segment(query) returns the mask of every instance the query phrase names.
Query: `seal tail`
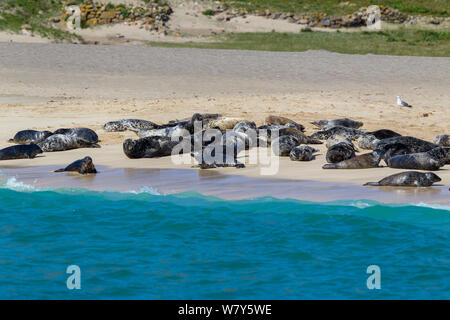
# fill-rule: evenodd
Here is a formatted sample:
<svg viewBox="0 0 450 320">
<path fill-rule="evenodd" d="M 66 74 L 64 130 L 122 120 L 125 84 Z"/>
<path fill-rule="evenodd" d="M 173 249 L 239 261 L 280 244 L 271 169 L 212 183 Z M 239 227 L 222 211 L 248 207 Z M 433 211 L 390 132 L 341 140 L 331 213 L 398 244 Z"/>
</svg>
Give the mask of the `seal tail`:
<svg viewBox="0 0 450 320">
<path fill-rule="evenodd" d="M 14 143 L 14 139 L 10 139 L 6 142 L 10 143 Z"/>
<path fill-rule="evenodd" d="M 323 144 L 323 142 L 317 139 L 311 137 L 307 137 L 307 143 L 310 144 Z"/>
<path fill-rule="evenodd" d="M 370 182 L 363 184 L 363 186 L 377 186 L 381 185 L 377 182 Z"/>
<path fill-rule="evenodd" d="M 56 170 L 53 172 L 64 172 L 64 168 Z"/>
<path fill-rule="evenodd" d="M 339 169 L 340 167 L 338 163 L 333 163 L 331 164 L 327 164 L 323 165 L 323 167 L 321 168 L 326 169 Z"/>
</svg>

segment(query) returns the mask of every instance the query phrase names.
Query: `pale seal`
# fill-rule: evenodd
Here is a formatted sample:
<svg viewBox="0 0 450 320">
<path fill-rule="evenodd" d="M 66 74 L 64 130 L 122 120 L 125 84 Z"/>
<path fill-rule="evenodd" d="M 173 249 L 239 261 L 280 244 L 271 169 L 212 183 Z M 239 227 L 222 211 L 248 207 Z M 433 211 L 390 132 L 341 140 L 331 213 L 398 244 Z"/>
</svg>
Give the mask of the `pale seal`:
<svg viewBox="0 0 450 320">
<path fill-rule="evenodd" d="M 12 143 L 21 144 L 36 144 L 43 141 L 44 140 L 48 137 L 52 135 L 53 133 L 49 131 L 24 130 L 20 131 L 15 134 L 14 138 L 10 139 L 8 142 Z"/>
<path fill-rule="evenodd" d="M 54 134 L 43 141 L 37 144 L 44 152 L 50 152 L 63 151 L 80 148 L 101 148 L 98 144 L 85 141 L 84 139 L 79 138 L 75 136 L 62 134 Z"/>
<path fill-rule="evenodd" d="M 343 161 L 354 157 L 355 153 L 354 146 L 344 142 L 341 142 L 329 148 L 326 154 L 326 161 L 330 163 L 335 163 Z"/>
<path fill-rule="evenodd" d="M 363 126 L 363 122 L 353 120 L 346 118 L 339 118 L 341 119 L 325 120 L 314 121 L 310 123 L 321 129 L 325 130 L 329 129 L 333 127 L 340 126 L 344 127 L 357 129 Z"/>
<path fill-rule="evenodd" d="M 294 161 L 310 161 L 314 159 L 315 158 L 314 153 L 320 151 L 316 149 L 309 146 L 297 146 L 292 149 L 291 150 L 289 155 L 291 160 Z"/>
<path fill-rule="evenodd" d="M 36 157 L 38 154 L 44 153 L 43 152 L 39 146 L 35 144 L 30 144 L 28 145 L 17 145 L 8 147 L 0 150 L 0 160 L 26 159 L 32 159 Z"/>
<path fill-rule="evenodd" d="M 387 162 L 388 166 L 392 168 L 406 169 L 427 170 L 437 170 L 446 164 L 447 158 L 447 153 L 445 149 L 440 147 L 438 147 L 426 152 L 401 155 L 398 155 L 390 158 Z"/>
<path fill-rule="evenodd" d="M 54 134 L 62 134 L 76 137 L 89 143 L 93 143 L 94 144 L 99 142 L 99 139 L 97 134 L 92 129 L 86 128 L 62 128 L 55 131 Z"/>
<path fill-rule="evenodd" d="M 224 118 L 220 118 L 213 120 L 208 121 L 204 127 L 204 129 L 218 129 L 222 131 L 228 130 L 232 130 L 238 123 L 242 121 L 242 119 L 223 117 Z"/>
<path fill-rule="evenodd" d="M 435 182 L 441 181 L 441 178 L 435 174 L 430 172 L 424 173 L 419 172 L 415 171 L 408 171 L 395 174 L 388 176 L 377 182 L 369 182 L 363 185 L 366 186 L 397 186 L 420 187 L 429 187 Z"/>
<path fill-rule="evenodd" d="M 61 169 L 56 170 L 53 172 L 77 172 L 81 174 L 93 174 L 97 173 L 96 169 L 93 163 L 92 158 L 87 156 L 88 157 L 78 160 L 75 161 L 66 167 Z"/>
<path fill-rule="evenodd" d="M 369 150 L 373 150 L 373 146 L 375 142 L 379 140 L 375 135 L 369 134 L 368 134 L 360 136 L 357 140 L 357 144 L 359 148 Z"/>
<path fill-rule="evenodd" d="M 437 136 L 436 136 L 432 142 L 442 147 L 450 147 L 450 135 L 446 134 L 442 134 Z"/>
<path fill-rule="evenodd" d="M 337 163 L 326 164 L 321 168 L 326 169 L 362 169 L 379 167 L 379 164 L 382 158 L 382 151 L 376 150 L 372 152 L 360 155 L 351 158 Z"/>
<path fill-rule="evenodd" d="M 111 132 L 119 132 L 129 130 L 137 131 L 142 130 L 150 130 L 160 128 L 158 127 L 160 126 L 153 122 L 145 120 L 135 119 L 124 119 L 122 120 L 109 122 L 103 125 L 103 129 L 106 131 Z"/>
</svg>

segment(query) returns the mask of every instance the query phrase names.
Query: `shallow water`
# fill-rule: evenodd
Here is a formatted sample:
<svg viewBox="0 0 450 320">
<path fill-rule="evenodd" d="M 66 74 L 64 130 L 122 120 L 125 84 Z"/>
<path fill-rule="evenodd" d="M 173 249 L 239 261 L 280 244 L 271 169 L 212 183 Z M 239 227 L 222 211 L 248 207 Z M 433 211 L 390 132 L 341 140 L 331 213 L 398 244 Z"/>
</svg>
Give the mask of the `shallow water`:
<svg viewBox="0 0 450 320">
<path fill-rule="evenodd" d="M 0 298 L 11 299 L 223 299 L 350 299 L 425 299 L 450 298 L 450 209 L 444 206 L 385 204 L 367 200 L 318 203 L 265 197 L 251 200 L 223 200 L 191 192 L 171 195 L 159 195 L 157 191 L 149 188 L 136 192 L 101 192 L 82 189 L 58 189 L 50 191 L 39 191 L 22 183 L 11 181 L 0 189 L 0 271 Z M 368 265 L 378 265 L 381 269 L 381 290 L 369 290 L 366 285 Z M 68 290 L 66 268 L 70 265 L 78 265 L 81 270 L 81 290 Z"/>
</svg>

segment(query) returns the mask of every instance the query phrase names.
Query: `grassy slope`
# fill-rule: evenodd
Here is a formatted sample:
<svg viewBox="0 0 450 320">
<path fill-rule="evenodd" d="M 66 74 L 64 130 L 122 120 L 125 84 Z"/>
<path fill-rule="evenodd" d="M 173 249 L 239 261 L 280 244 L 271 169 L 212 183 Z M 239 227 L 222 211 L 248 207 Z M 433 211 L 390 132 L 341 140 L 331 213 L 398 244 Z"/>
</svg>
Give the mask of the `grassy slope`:
<svg viewBox="0 0 450 320">
<path fill-rule="evenodd" d="M 314 12 L 323 12 L 332 15 L 339 15 L 351 13 L 363 6 L 367 6 L 375 4 L 382 4 L 397 9 L 406 14 L 418 15 L 419 14 L 425 15 L 450 16 L 450 11 L 449 0 L 360 0 L 220 0 L 224 5 L 239 8 L 246 8 L 252 11 L 258 9 L 270 9 L 277 12 L 291 12 L 295 13 Z M 348 2 L 354 6 L 344 6 L 338 5 L 343 2 Z"/>
<path fill-rule="evenodd" d="M 192 43 L 150 43 L 151 46 L 180 47 L 222 49 L 266 50 L 273 51 L 301 51 L 322 49 L 334 52 L 353 54 L 365 54 L 370 53 L 377 54 L 400 55 L 433 56 L 450 57 L 450 31 L 437 31 L 400 29 L 391 31 L 365 32 L 302 32 L 297 34 L 291 33 L 248 33 L 232 34 L 215 38 L 216 42 Z"/>
<path fill-rule="evenodd" d="M 57 39 L 74 39 L 78 37 L 68 32 L 53 28 L 48 23 L 48 19 L 53 16 L 60 16 L 63 0 L 0 0 L 0 30 L 8 30 L 14 32 L 19 32 L 22 25 L 26 24 L 32 27 L 34 32 L 36 32 L 42 36 Z"/>
</svg>

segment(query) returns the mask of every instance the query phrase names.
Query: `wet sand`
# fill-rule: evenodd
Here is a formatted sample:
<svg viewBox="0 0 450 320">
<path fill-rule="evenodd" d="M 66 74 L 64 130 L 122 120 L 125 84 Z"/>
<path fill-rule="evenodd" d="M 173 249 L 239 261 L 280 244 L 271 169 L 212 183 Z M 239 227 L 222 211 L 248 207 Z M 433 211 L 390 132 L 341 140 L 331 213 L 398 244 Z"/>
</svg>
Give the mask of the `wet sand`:
<svg viewBox="0 0 450 320">
<path fill-rule="evenodd" d="M 23 184 L 44 190 L 58 188 L 81 188 L 98 191 L 145 192 L 162 195 L 195 191 L 207 196 L 213 196 L 225 199 L 243 199 L 263 197 L 268 196 L 283 199 L 289 198 L 308 201 L 323 202 L 342 200 L 373 200 L 386 203 L 425 203 L 450 205 L 448 187 L 439 184 L 426 188 L 365 187 L 351 183 L 268 178 L 255 178 L 238 175 L 229 175 L 213 170 L 161 169 L 110 168 L 102 166 L 96 169 L 100 172 L 96 175 L 81 175 L 74 173 L 58 173 L 52 172 L 61 167 L 57 165 L 52 166 L 2 168 L 0 172 L 0 183 L 14 189 L 23 190 L 29 190 Z"/>
</svg>

